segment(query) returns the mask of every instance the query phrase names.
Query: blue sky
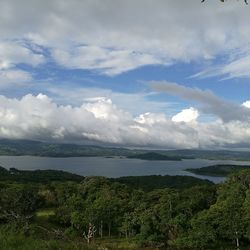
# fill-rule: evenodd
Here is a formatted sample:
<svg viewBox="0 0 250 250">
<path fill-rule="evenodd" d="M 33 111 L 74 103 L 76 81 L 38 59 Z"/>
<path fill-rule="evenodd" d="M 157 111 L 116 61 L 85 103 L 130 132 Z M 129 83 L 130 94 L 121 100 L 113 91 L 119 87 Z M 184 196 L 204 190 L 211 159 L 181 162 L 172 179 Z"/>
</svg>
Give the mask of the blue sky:
<svg viewBox="0 0 250 250">
<path fill-rule="evenodd" d="M 0 2 L 0 89 L 1 98 L 0 107 L 0 137 L 48 140 L 57 140 L 61 142 L 94 143 L 135 146 L 174 148 L 221 148 L 246 144 L 250 138 L 249 113 L 250 87 L 249 83 L 250 71 L 250 36 L 248 24 L 249 7 L 240 1 L 229 1 L 225 3 L 215 0 L 207 1 L 202 4 L 198 1 L 144 0 L 129 1 L 115 0 L 30 1 L 4 0 Z M 65 115 L 72 115 L 72 121 L 65 120 Z M 108 131 L 116 131 L 112 135 Z M 54 122 L 53 117 L 59 119 Z"/>
<path fill-rule="evenodd" d="M 1 90 L 6 96 L 15 97 L 20 97 L 25 94 L 31 93 L 38 94 L 43 92 L 50 94 L 47 89 L 49 86 L 68 89 L 69 88 L 76 91 L 80 88 L 97 88 L 122 93 L 137 93 L 144 92 L 148 93 L 152 92 L 147 83 L 153 80 L 158 81 L 167 81 L 179 83 L 186 86 L 198 88 L 205 90 L 209 89 L 217 95 L 223 98 L 231 100 L 235 102 L 242 103 L 249 99 L 250 87 L 248 78 L 241 78 L 225 79 L 221 76 L 214 76 L 202 78 L 196 77 L 192 77 L 205 67 L 198 62 L 181 63 L 177 62 L 170 66 L 156 65 L 142 66 L 114 76 L 107 76 L 92 70 L 78 69 L 72 69 L 66 68 L 57 64 L 51 60 L 49 53 L 42 53 L 43 56 L 48 58 L 48 62 L 36 67 L 25 64 L 17 64 L 14 69 L 25 71 L 32 75 L 32 82 L 26 84 L 20 88 L 13 88 L 9 86 Z M 160 93 L 156 93 L 146 98 L 158 102 L 175 102 L 179 104 L 177 109 L 181 109 L 188 104 L 181 99 L 173 96 Z M 77 104 L 73 101 L 66 100 L 61 102 L 63 104 Z M 221 58 L 216 58 L 213 63 L 217 65 Z M 136 106 L 134 111 L 136 112 Z M 164 110 L 158 110 L 162 112 Z"/>
</svg>

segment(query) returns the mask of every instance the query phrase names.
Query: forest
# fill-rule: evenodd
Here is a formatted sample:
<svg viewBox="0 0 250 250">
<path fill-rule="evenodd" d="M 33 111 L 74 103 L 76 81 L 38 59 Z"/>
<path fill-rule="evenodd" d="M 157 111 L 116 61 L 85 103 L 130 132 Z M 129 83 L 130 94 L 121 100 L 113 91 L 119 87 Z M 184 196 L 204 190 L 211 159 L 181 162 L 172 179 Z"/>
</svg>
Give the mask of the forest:
<svg viewBox="0 0 250 250">
<path fill-rule="evenodd" d="M 231 174 L 240 170 L 248 169 L 249 171 L 250 167 L 249 165 L 240 165 L 222 164 L 218 164 L 210 166 L 194 169 L 187 169 L 185 170 L 199 175 L 216 176 L 223 177 Z"/>
<path fill-rule="evenodd" d="M 172 188 L 165 185 L 155 185 L 157 176 L 145 177 L 147 181 L 142 181 L 143 177 L 130 177 L 114 179 L 108 179 L 104 177 L 81 177 L 60 171 L 40 171 L 39 175 L 33 171 L 15 171 L 1 168 L 1 176 L 5 176 L 0 183 L 0 249 L 236 249 L 237 244 L 243 249 L 249 249 L 250 241 L 250 170 L 244 170 L 230 175 L 224 183 L 215 185 L 205 181 L 189 181 L 189 186 Z M 132 181 L 137 181 L 137 185 L 131 185 Z M 145 188 L 145 182 L 147 182 L 150 188 Z M 44 181 L 46 175 L 48 180 Z"/>
</svg>

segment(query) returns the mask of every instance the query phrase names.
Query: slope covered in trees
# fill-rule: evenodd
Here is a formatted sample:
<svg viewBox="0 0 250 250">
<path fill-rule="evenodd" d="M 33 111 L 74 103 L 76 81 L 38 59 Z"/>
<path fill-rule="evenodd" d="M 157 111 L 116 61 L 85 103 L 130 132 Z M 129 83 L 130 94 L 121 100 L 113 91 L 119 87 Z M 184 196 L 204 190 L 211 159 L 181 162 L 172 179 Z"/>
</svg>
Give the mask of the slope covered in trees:
<svg viewBox="0 0 250 250">
<path fill-rule="evenodd" d="M 187 169 L 185 170 L 200 175 L 215 176 L 226 176 L 238 171 L 246 169 L 250 169 L 250 166 L 246 165 L 241 165 L 217 164 L 219 165 L 214 165 L 200 168 L 192 169 Z"/>
<path fill-rule="evenodd" d="M 193 186 L 200 185 L 213 185 L 212 181 L 204 180 L 190 176 L 171 176 L 167 175 L 163 176 L 159 175 L 152 175 L 150 176 L 134 176 L 122 177 L 111 179 L 110 180 L 114 182 L 118 182 L 126 185 L 134 189 L 141 189 L 145 191 L 151 191 L 155 189 L 171 188 L 178 189 L 184 189 L 189 188 Z"/>
<path fill-rule="evenodd" d="M 82 181 L 84 177 L 82 176 L 67 172 L 63 171 L 55 170 L 20 170 L 13 168 L 11 168 L 8 170 L 0 166 L 0 181 L 18 182 L 21 183 L 49 183 L 55 181 L 74 181 L 78 182 Z"/>
<path fill-rule="evenodd" d="M 67 181 L 43 183 L 34 183 L 28 184 L 4 181 L 0 182 L 0 249 L 106 249 L 155 249 L 159 248 L 168 249 L 236 249 L 236 244 L 240 244 L 241 249 L 248 249 L 250 242 L 250 170 L 244 170 L 229 177 L 225 183 L 218 185 L 197 185 L 183 189 L 175 189 L 171 188 L 155 189 L 148 192 L 102 177 L 86 177 L 80 182 Z"/>
</svg>

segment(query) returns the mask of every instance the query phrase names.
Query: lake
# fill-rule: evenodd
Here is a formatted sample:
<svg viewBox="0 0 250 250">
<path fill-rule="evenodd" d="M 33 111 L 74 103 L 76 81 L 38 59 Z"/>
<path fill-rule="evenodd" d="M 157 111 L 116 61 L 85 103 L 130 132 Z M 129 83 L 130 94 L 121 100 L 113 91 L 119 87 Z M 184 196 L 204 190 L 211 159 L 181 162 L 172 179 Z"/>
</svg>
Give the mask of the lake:
<svg viewBox="0 0 250 250">
<path fill-rule="evenodd" d="M 218 164 L 250 165 L 250 162 L 217 160 L 195 159 L 191 159 L 179 161 L 149 161 L 137 159 L 131 159 L 115 157 L 116 158 L 94 157 L 81 157 L 59 158 L 46 157 L 26 156 L 0 156 L 0 166 L 7 168 L 14 167 L 18 169 L 28 170 L 43 169 L 49 169 L 62 170 L 86 176 L 102 176 L 111 177 L 132 176 L 155 175 L 187 175 L 210 180 L 216 183 L 223 181 L 225 178 L 221 177 L 203 176 L 198 175 L 185 171 L 186 168 L 198 168 Z"/>
</svg>

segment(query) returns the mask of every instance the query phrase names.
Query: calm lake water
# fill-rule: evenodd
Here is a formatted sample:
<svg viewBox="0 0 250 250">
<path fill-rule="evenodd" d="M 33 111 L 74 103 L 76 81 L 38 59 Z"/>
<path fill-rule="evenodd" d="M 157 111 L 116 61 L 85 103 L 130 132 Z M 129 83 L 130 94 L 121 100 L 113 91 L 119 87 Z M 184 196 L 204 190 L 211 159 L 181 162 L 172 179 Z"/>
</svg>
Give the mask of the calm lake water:
<svg viewBox="0 0 250 250">
<path fill-rule="evenodd" d="M 194 159 L 178 161 L 149 161 L 137 159 L 117 158 L 91 157 L 82 157 L 60 158 L 25 156 L 0 156 L 0 166 L 7 168 L 14 167 L 18 169 L 28 170 L 43 169 L 49 169 L 62 170 L 86 176 L 101 176 L 112 177 L 131 176 L 154 175 L 187 175 L 210 180 L 216 183 L 223 181 L 225 178 L 220 177 L 202 176 L 185 171 L 186 168 L 198 168 L 218 164 L 250 165 L 250 162 L 229 161 L 221 160 L 216 160 Z"/>
</svg>

